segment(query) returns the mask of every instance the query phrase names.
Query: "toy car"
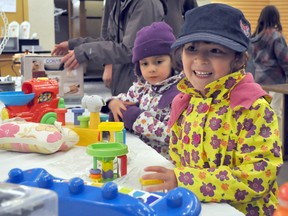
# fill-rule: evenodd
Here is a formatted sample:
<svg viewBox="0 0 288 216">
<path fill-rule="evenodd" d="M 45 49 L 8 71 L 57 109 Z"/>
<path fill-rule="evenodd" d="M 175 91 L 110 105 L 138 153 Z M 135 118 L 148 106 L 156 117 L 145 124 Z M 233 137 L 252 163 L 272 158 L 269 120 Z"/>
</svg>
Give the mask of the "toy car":
<svg viewBox="0 0 288 216">
<path fill-rule="evenodd" d="M 2 120 L 8 119 L 16 117 L 21 117 L 27 121 L 39 123 L 53 124 L 57 118 L 55 111 L 56 108 L 64 107 L 64 99 L 57 97 L 59 91 L 58 82 L 55 80 L 45 78 L 47 79 L 32 79 L 24 82 L 22 86 L 22 91 L 8 92 L 0 92 L 0 100 L 5 106 L 1 112 L 2 116 Z"/>
</svg>

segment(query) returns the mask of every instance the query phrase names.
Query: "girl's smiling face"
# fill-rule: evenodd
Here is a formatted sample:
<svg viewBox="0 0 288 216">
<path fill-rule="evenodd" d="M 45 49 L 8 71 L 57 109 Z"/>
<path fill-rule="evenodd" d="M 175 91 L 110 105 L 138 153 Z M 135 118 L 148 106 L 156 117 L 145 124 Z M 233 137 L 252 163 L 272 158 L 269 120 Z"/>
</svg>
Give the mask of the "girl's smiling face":
<svg viewBox="0 0 288 216">
<path fill-rule="evenodd" d="M 232 72 L 232 64 L 235 60 L 236 52 L 219 44 L 204 42 L 194 42 L 185 44 L 182 51 L 182 55 L 183 69 L 186 76 L 193 86 L 203 94 L 206 85 Z"/>
</svg>

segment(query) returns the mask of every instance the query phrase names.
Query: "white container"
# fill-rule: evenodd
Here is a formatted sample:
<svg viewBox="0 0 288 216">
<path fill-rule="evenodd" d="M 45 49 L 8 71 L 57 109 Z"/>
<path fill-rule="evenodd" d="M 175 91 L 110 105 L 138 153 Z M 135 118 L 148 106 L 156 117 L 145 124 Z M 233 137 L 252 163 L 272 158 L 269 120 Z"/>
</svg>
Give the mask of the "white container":
<svg viewBox="0 0 288 216">
<path fill-rule="evenodd" d="M 29 39 L 30 37 L 30 23 L 27 21 L 25 21 L 20 24 L 19 37 L 21 39 Z"/>
<path fill-rule="evenodd" d="M 22 185 L 6 183 L 0 183 L 0 215 L 19 215 L 40 216 L 38 215 L 45 216 L 58 216 L 58 196 L 54 191 L 50 190 L 36 188 Z"/>
<path fill-rule="evenodd" d="M 10 37 L 14 37 L 19 38 L 19 23 L 15 21 L 12 21 L 8 26 L 8 36 Z"/>
</svg>

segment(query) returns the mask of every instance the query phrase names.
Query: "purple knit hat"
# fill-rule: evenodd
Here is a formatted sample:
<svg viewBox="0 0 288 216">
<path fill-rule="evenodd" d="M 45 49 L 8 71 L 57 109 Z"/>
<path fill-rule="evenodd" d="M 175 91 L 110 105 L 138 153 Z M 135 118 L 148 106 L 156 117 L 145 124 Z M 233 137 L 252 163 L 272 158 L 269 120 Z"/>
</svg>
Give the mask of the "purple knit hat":
<svg viewBox="0 0 288 216">
<path fill-rule="evenodd" d="M 172 28 L 167 24 L 164 22 L 155 22 L 150 25 L 145 27 L 144 27 L 137 32 L 135 42 L 134 41 L 133 56 L 132 61 L 134 64 L 136 63 L 140 60 L 149 56 L 164 55 L 170 54 L 171 50 L 171 46 L 176 40 L 175 36 L 174 36 Z"/>
</svg>

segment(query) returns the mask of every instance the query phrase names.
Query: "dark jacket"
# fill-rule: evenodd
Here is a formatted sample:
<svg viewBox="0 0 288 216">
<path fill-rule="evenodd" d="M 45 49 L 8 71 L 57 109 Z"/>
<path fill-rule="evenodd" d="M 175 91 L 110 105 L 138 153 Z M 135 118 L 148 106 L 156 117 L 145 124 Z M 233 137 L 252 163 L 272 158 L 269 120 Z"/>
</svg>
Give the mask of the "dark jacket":
<svg viewBox="0 0 288 216">
<path fill-rule="evenodd" d="M 115 2 L 115 4 L 110 14 L 107 30 L 107 41 L 102 38 L 95 39 L 89 38 L 78 38 L 69 40 L 69 48 L 74 49 L 76 57 L 79 63 L 82 63 L 92 61 L 99 65 L 108 64 L 113 64 L 112 86 L 111 87 L 112 95 L 116 95 L 127 92 L 127 91 L 136 78 L 133 71 L 132 56 L 132 50 L 137 31 L 155 21 L 163 21 L 164 17 L 164 11 L 162 2 L 159 0 L 127 0 L 123 1 L 117 0 L 116 2 L 121 2 L 120 10 Z M 120 18 L 121 22 L 117 25 Z"/>
<path fill-rule="evenodd" d="M 167 8 L 167 14 L 164 19 L 164 21 L 172 27 L 174 34 L 177 38 L 180 35 L 181 27 L 184 21 L 184 18 L 183 18 L 186 11 L 194 8 L 198 6 L 198 5 L 196 0 L 166 0 Z"/>
<path fill-rule="evenodd" d="M 282 84 L 288 82 L 288 50 L 287 45 L 285 39 L 281 33 L 275 29 L 267 29 L 259 34 L 255 37 L 251 39 L 251 48 L 252 56 L 251 56 L 255 69 L 254 75 L 255 77 L 255 81 L 260 84 Z"/>
</svg>

